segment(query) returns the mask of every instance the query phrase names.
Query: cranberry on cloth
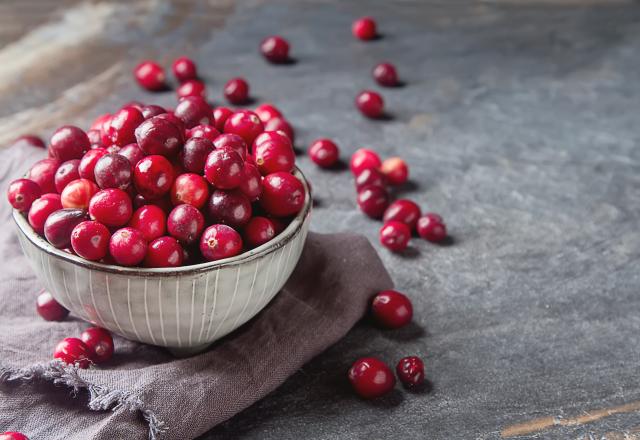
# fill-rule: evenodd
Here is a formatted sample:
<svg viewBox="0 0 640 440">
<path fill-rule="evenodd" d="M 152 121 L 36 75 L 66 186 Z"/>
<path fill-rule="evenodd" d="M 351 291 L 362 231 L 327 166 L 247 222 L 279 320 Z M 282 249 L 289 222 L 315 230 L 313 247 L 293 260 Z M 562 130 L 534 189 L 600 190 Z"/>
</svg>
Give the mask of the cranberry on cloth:
<svg viewBox="0 0 640 440">
<path fill-rule="evenodd" d="M 277 387 L 305 363 L 343 337 L 366 312 L 369 301 L 376 292 L 392 288 L 391 281 L 376 253 L 365 237 L 349 234 L 322 235 L 310 233 L 300 261 L 290 280 L 270 304 L 250 322 L 215 344 L 207 352 L 184 359 L 175 358 L 164 349 L 115 337 L 115 354 L 111 360 L 95 368 L 80 370 L 51 360 L 54 346 L 65 337 L 79 335 L 90 325 L 70 315 L 64 322 L 47 322 L 37 315 L 35 301 L 41 287 L 21 251 L 13 223 L 9 202 L 0 203 L 0 242 L 3 264 L 0 268 L 0 428 L 26 433 L 29 438 L 50 440 L 181 439 L 197 437 L 260 399 Z M 22 173 L 24 164 L 34 162 L 43 150 L 11 148 L 0 152 L 0 175 L 3 189 Z"/>
</svg>

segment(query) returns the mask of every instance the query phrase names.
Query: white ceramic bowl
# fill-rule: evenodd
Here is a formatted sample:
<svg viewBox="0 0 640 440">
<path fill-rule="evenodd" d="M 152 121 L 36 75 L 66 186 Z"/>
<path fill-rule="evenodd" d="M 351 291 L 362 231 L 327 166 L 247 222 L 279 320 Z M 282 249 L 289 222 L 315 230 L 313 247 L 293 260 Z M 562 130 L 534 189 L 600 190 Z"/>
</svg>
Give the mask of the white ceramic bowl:
<svg viewBox="0 0 640 440">
<path fill-rule="evenodd" d="M 18 227 L 19 240 L 23 249 L 39 279 L 58 301 L 78 317 L 129 339 L 169 348 L 174 354 L 185 355 L 201 351 L 213 342 L 241 326 L 263 309 L 283 286 L 296 266 L 304 245 L 310 220 L 311 202 L 308 185 L 300 170 L 295 173 L 303 182 L 306 194 L 304 207 L 283 232 L 266 244 L 232 258 L 177 268 L 130 268 L 91 262 L 53 247 L 33 230 L 24 216 L 14 210 L 13 216 Z"/>
</svg>

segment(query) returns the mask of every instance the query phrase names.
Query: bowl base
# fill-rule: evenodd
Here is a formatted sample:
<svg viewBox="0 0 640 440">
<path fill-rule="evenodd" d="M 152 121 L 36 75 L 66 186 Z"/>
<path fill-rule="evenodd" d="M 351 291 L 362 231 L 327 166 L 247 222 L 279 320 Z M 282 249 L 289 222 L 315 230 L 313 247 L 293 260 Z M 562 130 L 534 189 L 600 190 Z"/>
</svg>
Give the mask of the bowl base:
<svg viewBox="0 0 640 440">
<path fill-rule="evenodd" d="M 200 353 L 204 351 L 210 347 L 211 343 L 207 344 L 193 347 L 165 347 L 173 356 L 180 358 L 184 358 L 192 356 Z"/>
</svg>

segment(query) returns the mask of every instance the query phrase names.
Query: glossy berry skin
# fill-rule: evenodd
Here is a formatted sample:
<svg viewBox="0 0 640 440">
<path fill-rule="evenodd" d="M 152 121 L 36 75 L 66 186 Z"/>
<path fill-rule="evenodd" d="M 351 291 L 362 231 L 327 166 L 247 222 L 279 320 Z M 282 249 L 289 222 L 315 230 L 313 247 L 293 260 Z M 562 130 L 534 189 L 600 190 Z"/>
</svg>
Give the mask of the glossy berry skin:
<svg viewBox="0 0 640 440">
<path fill-rule="evenodd" d="M 27 175 L 27 178 L 35 182 L 41 189 L 43 194 L 46 193 L 53 193 L 57 192 L 55 182 L 55 174 L 61 163 L 58 159 L 51 158 L 47 158 L 38 161 L 32 165 Z"/>
<path fill-rule="evenodd" d="M 68 248 L 71 242 L 71 233 L 75 226 L 86 220 L 86 212 L 81 209 L 70 208 L 58 210 L 49 215 L 44 226 L 44 234 L 46 239 L 55 247 L 59 249 Z"/>
<path fill-rule="evenodd" d="M 257 216 L 250 219 L 248 223 L 244 226 L 243 233 L 243 239 L 247 246 L 254 248 L 266 243 L 275 237 L 276 233 L 275 225 L 271 219 L 265 217 Z"/>
<path fill-rule="evenodd" d="M 206 203 L 209 197 L 209 186 L 206 180 L 200 175 L 192 173 L 185 173 L 177 177 L 174 182 L 170 192 L 170 195 L 173 205 L 188 204 L 193 206 L 198 209 L 202 208 Z"/>
<path fill-rule="evenodd" d="M 377 35 L 376 22 L 370 17 L 363 17 L 354 21 L 352 25 L 352 33 L 355 38 L 362 40 L 373 40 Z"/>
<path fill-rule="evenodd" d="M 42 138 L 38 136 L 34 135 L 24 135 L 17 138 L 13 141 L 12 146 L 25 146 L 45 149 L 46 145 Z"/>
<path fill-rule="evenodd" d="M 131 166 L 135 166 L 145 155 L 145 154 L 136 143 L 132 143 L 120 149 L 117 153 L 118 154 L 128 159 Z"/>
<path fill-rule="evenodd" d="M 396 367 L 396 374 L 405 387 L 410 389 L 418 386 L 424 383 L 425 378 L 424 363 L 419 357 L 413 356 L 401 358 Z"/>
<path fill-rule="evenodd" d="M 210 140 L 203 138 L 195 137 L 186 141 L 180 159 L 185 170 L 192 173 L 203 174 L 207 158 L 214 149 L 214 145 Z"/>
<path fill-rule="evenodd" d="M 55 300 L 49 291 L 43 290 L 38 296 L 36 300 L 36 311 L 45 321 L 62 321 L 69 315 L 69 311 Z"/>
<path fill-rule="evenodd" d="M 218 260 L 232 257 L 241 253 L 243 245 L 242 239 L 239 233 L 229 226 L 220 224 L 215 224 L 206 228 L 201 237 L 200 244 L 200 250 L 203 257 L 208 261 Z"/>
<path fill-rule="evenodd" d="M 376 168 L 366 168 L 357 175 L 355 179 L 355 185 L 358 192 L 369 186 L 373 186 L 382 188 L 386 188 L 387 184 L 385 175 Z"/>
<path fill-rule="evenodd" d="M 98 327 L 89 327 L 82 332 L 81 339 L 91 351 L 93 363 L 104 363 L 111 359 L 114 351 L 114 343 L 111 334 L 108 330 Z"/>
<path fill-rule="evenodd" d="M 129 227 L 139 230 L 147 241 L 151 241 L 165 234 L 166 218 L 167 217 L 163 209 L 155 205 L 144 205 L 135 210 L 128 224 Z"/>
<path fill-rule="evenodd" d="M 383 116 L 384 110 L 384 102 L 380 94 L 376 92 L 368 90 L 365 90 L 358 94 L 355 100 L 356 107 L 359 109 L 362 114 L 369 118 L 379 118 Z"/>
<path fill-rule="evenodd" d="M 419 218 L 416 225 L 417 230 L 420 237 L 431 242 L 438 243 L 443 241 L 447 236 L 447 231 L 446 226 L 442 219 L 438 214 L 430 213 L 426 213 L 423 217 Z"/>
<path fill-rule="evenodd" d="M 350 368 L 348 374 L 349 379 L 354 390 L 360 397 L 367 399 L 373 399 L 384 395 L 390 392 L 395 386 L 396 380 L 391 369 L 382 361 L 376 358 L 369 357 L 358 359 Z"/>
<path fill-rule="evenodd" d="M 163 114 L 145 120 L 135 131 L 135 140 L 142 151 L 148 155 L 160 155 L 168 157 L 174 156 L 184 144 L 184 130 L 179 125 Z"/>
<path fill-rule="evenodd" d="M 221 134 L 224 130 L 224 126 L 227 120 L 234 112 L 230 109 L 226 107 L 217 107 L 213 112 L 215 123 L 211 122 Z"/>
<path fill-rule="evenodd" d="M 243 138 L 238 135 L 229 133 L 225 133 L 217 137 L 213 142 L 213 146 L 217 149 L 221 149 L 225 147 L 229 147 L 235 151 L 240 155 L 243 160 L 246 160 L 247 154 L 247 145 Z"/>
<path fill-rule="evenodd" d="M 49 151 L 53 157 L 63 162 L 69 160 L 81 158 L 90 148 L 90 142 L 88 137 L 84 131 L 78 127 L 67 125 L 59 128 L 54 132 L 50 140 Z"/>
<path fill-rule="evenodd" d="M 92 364 L 91 355 L 91 349 L 81 340 L 77 338 L 66 338 L 59 342 L 54 351 L 53 357 L 60 360 L 65 363 L 71 365 L 77 365 L 79 368 L 84 369 L 88 368 Z"/>
<path fill-rule="evenodd" d="M 28 213 L 28 220 L 33 229 L 39 234 L 43 234 L 45 223 L 50 214 L 58 210 L 62 209 L 62 205 L 60 201 L 60 195 L 49 193 L 48 194 L 44 194 L 33 202 Z"/>
<path fill-rule="evenodd" d="M 163 67 L 152 61 L 142 61 L 134 70 L 134 76 L 140 86 L 151 91 L 158 91 L 164 89 L 165 87 L 166 76 Z"/>
<path fill-rule="evenodd" d="M 122 147 L 128 144 L 136 142 L 135 131 L 138 126 L 146 120 L 141 112 L 141 111 L 134 107 L 125 107 L 113 115 L 109 126 L 108 133 L 111 143 Z"/>
<path fill-rule="evenodd" d="M 373 68 L 372 74 L 377 83 L 383 86 L 388 87 L 394 87 L 398 85 L 398 76 L 397 71 L 394 65 L 390 63 L 380 63 Z"/>
<path fill-rule="evenodd" d="M 80 159 L 74 159 L 65 162 L 60 165 L 56 171 L 54 179 L 56 190 L 59 193 L 61 193 L 67 184 L 74 180 L 80 178 L 79 171 L 79 167 Z"/>
<path fill-rule="evenodd" d="M 252 145 L 255 138 L 264 130 L 264 126 L 258 117 L 254 112 L 246 110 L 241 110 L 234 113 L 228 117 L 224 125 L 224 132 L 236 134 L 243 138 L 248 145 Z"/>
<path fill-rule="evenodd" d="M 208 140 L 212 142 L 221 134 L 214 126 L 210 125 L 197 125 L 188 131 L 188 139 L 195 138 L 203 138 Z"/>
<path fill-rule="evenodd" d="M 385 328 L 394 329 L 402 327 L 406 325 L 411 321 L 413 314 L 413 309 L 412 304 L 408 297 L 401 293 L 394 290 L 386 290 L 377 294 L 374 298 L 372 302 L 371 310 L 373 317 L 378 324 Z"/>
<path fill-rule="evenodd" d="M 132 178 L 132 168 L 131 164 L 127 158 L 117 153 L 110 153 L 101 157 L 96 164 L 94 171 L 96 182 L 100 188 L 104 189 L 109 188 L 116 188 L 125 190 L 130 186 Z"/>
<path fill-rule="evenodd" d="M 95 166 L 100 158 L 105 155 L 110 153 L 106 148 L 96 148 L 88 151 L 81 159 L 78 168 L 79 177 L 90 180 L 95 182 Z"/>
<path fill-rule="evenodd" d="M 168 267 L 177 267 L 182 265 L 184 257 L 183 248 L 175 238 L 166 236 L 163 236 L 156 239 L 149 243 L 144 261 L 144 266 L 149 268 Z"/>
<path fill-rule="evenodd" d="M 282 172 L 278 172 L 264 176 L 263 183 L 263 193 L 260 199 L 260 203 L 267 213 L 277 217 L 284 217 L 297 214 L 303 207 L 305 199 L 305 190 L 302 182 L 290 173 Z"/>
<path fill-rule="evenodd" d="M 147 105 L 142 107 L 140 110 L 145 120 L 158 115 L 167 113 L 166 109 L 160 106 L 151 104 L 152 105 Z"/>
<path fill-rule="evenodd" d="M 322 168 L 329 168 L 333 166 L 337 163 L 339 156 L 339 149 L 335 143 L 328 139 L 317 139 L 308 147 L 308 154 L 312 161 Z"/>
<path fill-rule="evenodd" d="M 252 202 L 257 200 L 262 193 L 262 177 L 256 165 L 249 162 L 244 162 L 243 173 L 244 178 L 238 187 Z"/>
<path fill-rule="evenodd" d="M 167 229 L 170 235 L 184 244 L 187 245 L 197 242 L 204 228 L 205 222 L 204 217 L 200 211 L 192 205 L 183 204 L 175 207 L 168 216 L 167 223 Z"/>
<path fill-rule="evenodd" d="M 83 221 L 75 226 L 71 233 L 71 245 L 75 253 L 81 257 L 91 261 L 98 261 L 102 259 L 107 255 L 109 243 L 111 235 L 107 227 L 101 223 L 94 221 Z"/>
<path fill-rule="evenodd" d="M 23 434 L 18 432 L 12 431 L 6 431 L 8 432 L 0 433 L 0 440 L 29 440 L 29 438 Z"/>
<path fill-rule="evenodd" d="M 188 80 L 182 83 L 178 88 L 176 92 L 177 96 L 179 100 L 183 98 L 190 97 L 195 97 L 206 98 L 206 87 L 204 83 L 198 80 L 192 79 L 194 80 Z"/>
<path fill-rule="evenodd" d="M 243 173 L 244 163 L 241 157 L 235 151 L 228 147 L 225 147 L 211 152 L 207 158 L 204 171 L 206 179 L 217 188 L 224 189 L 232 189 L 237 187 L 243 181 Z"/>
<path fill-rule="evenodd" d="M 92 197 L 89 206 L 89 213 L 92 219 L 110 227 L 117 227 L 126 225 L 130 220 L 133 211 L 131 198 L 125 191 L 114 188 L 110 188 L 99 191 Z"/>
<path fill-rule="evenodd" d="M 224 89 L 224 95 L 227 100 L 231 103 L 237 105 L 243 104 L 247 102 L 249 97 L 249 85 L 245 79 L 238 77 L 230 80 L 225 84 Z"/>
<path fill-rule="evenodd" d="M 99 191 L 99 187 L 95 183 L 90 180 L 80 178 L 82 179 L 77 179 L 67 184 L 61 194 L 61 203 L 63 208 L 72 208 L 87 209 L 89 206 L 91 198 Z"/>
<path fill-rule="evenodd" d="M 295 133 L 293 128 L 289 122 L 283 117 L 274 117 L 264 124 L 264 131 L 280 131 L 284 132 L 293 144 L 295 140 Z"/>
<path fill-rule="evenodd" d="M 28 212 L 33 202 L 41 196 L 41 190 L 37 183 L 29 179 L 17 179 L 10 183 L 7 193 L 8 199 L 13 208 L 21 212 Z"/>
<path fill-rule="evenodd" d="M 267 103 L 258 106 L 255 110 L 255 112 L 263 123 L 264 125 L 270 120 L 276 117 L 283 117 L 282 113 L 274 105 Z"/>
<path fill-rule="evenodd" d="M 274 36 L 270 36 L 261 41 L 260 50 L 263 56 L 271 63 L 286 63 L 289 59 L 289 54 L 290 46 L 286 39 L 276 35 Z"/>
<path fill-rule="evenodd" d="M 406 199 L 398 199 L 390 204 L 388 208 L 385 211 L 383 217 L 383 222 L 398 221 L 405 224 L 413 231 L 421 214 L 420 207 L 413 201 Z"/>
<path fill-rule="evenodd" d="M 158 199 L 168 193 L 174 181 L 174 169 L 171 163 L 165 157 L 158 155 L 151 155 L 144 158 L 137 163 L 134 169 L 134 185 L 137 190 L 145 199 L 152 200 Z"/>
<path fill-rule="evenodd" d="M 109 245 L 109 253 L 116 263 L 123 266 L 135 266 L 143 261 L 147 252 L 147 242 L 141 231 L 130 227 L 126 227 L 115 231 L 111 237 Z"/>
<path fill-rule="evenodd" d="M 409 175 L 409 170 L 407 165 L 403 159 L 397 157 L 393 157 L 387 159 L 383 161 L 380 168 L 381 172 L 385 175 L 389 184 L 396 186 L 401 185 L 407 182 Z"/>
<path fill-rule="evenodd" d="M 357 201 L 360 210 L 368 216 L 375 219 L 381 218 L 389 203 L 390 198 L 388 192 L 384 188 L 372 186 L 363 188 L 358 194 Z"/>
<path fill-rule="evenodd" d="M 240 190 L 229 191 L 219 190 L 215 190 L 210 197 L 207 208 L 208 217 L 212 223 L 225 224 L 237 229 L 246 224 L 250 219 L 252 215 L 252 209 L 250 200 Z"/>
<path fill-rule="evenodd" d="M 375 168 L 379 168 L 381 165 L 381 161 L 377 153 L 369 149 L 361 148 L 356 151 L 352 156 L 350 162 L 350 168 L 353 175 L 357 176 L 366 169 Z"/>
<path fill-rule="evenodd" d="M 185 82 L 189 80 L 197 79 L 197 68 L 195 63 L 188 57 L 183 56 L 178 58 L 173 62 L 172 66 L 172 70 L 174 75 L 179 82 Z"/>
<path fill-rule="evenodd" d="M 103 148 L 104 146 L 102 139 L 102 134 L 100 130 L 91 129 L 87 131 L 87 135 L 90 141 L 91 145 L 90 149 L 99 148 Z"/>
<path fill-rule="evenodd" d="M 270 140 L 262 142 L 254 146 L 253 153 L 255 162 L 261 174 L 265 175 L 281 171 L 286 172 L 291 172 L 295 164 L 295 155 L 290 141 L 283 137 L 282 140 Z"/>
<path fill-rule="evenodd" d="M 186 128 L 192 128 L 198 125 L 208 125 L 214 123 L 214 119 L 213 112 L 210 106 L 204 98 L 196 96 L 183 98 L 176 107 L 175 112 L 175 116 L 181 120 L 185 125 Z"/>
<path fill-rule="evenodd" d="M 397 221 L 385 222 L 380 230 L 379 237 L 380 243 L 387 248 L 394 252 L 400 252 L 406 249 L 411 236 L 411 229 L 404 223 Z"/>
</svg>

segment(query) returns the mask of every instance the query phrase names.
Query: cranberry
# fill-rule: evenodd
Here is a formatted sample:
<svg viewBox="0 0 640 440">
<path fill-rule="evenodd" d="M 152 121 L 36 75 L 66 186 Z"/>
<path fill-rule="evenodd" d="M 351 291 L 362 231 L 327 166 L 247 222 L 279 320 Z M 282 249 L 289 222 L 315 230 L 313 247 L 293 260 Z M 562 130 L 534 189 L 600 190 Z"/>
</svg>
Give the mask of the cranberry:
<svg viewBox="0 0 640 440">
<path fill-rule="evenodd" d="M 201 237 L 200 244 L 200 249 L 203 256 L 206 260 L 211 261 L 232 257 L 239 254 L 242 250 L 243 243 L 240 234 L 231 227 L 226 225 L 216 224 L 206 228 Z"/>
<path fill-rule="evenodd" d="M 87 136 L 89 139 L 91 145 L 90 149 L 98 148 L 102 148 L 105 146 L 104 145 L 102 141 L 102 134 L 100 130 L 91 129 L 87 131 Z"/>
<path fill-rule="evenodd" d="M 398 221 L 407 225 L 411 230 L 415 230 L 416 223 L 421 214 L 419 206 L 413 201 L 406 199 L 399 199 L 390 204 L 388 208 L 384 211 L 383 220 L 386 223 L 390 221 Z"/>
<path fill-rule="evenodd" d="M 174 182 L 170 192 L 171 200 L 174 205 L 185 204 L 191 205 L 198 209 L 202 208 L 208 200 L 209 192 L 209 187 L 207 181 L 200 175 L 192 173 L 178 175 Z"/>
<path fill-rule="evenodd" d="M 189 97 L 195 97 L 206 98 L 206 88 L 204 83 L 198 80 L 188 80 L 181 84 L 176 91 L 178 99 Z"/>
<path fill-rule="evenodd" d="M 212 223 L 226 224 L 235 228 L 239 228 L 245 224 L 250 220 L 252 213 L 251 201 L 239 190 L 231 191 L 215 190 L 211 195 L 207 208 L 208 216 Z"/>
<path fill-rule="evenodd" d="M 214 118 L 211 107 L 204 98 L 195 96 L 185 98 L 180 101 L 175 110 L 175 116 L 182 120 L 186 127 L 187 128 L 192 128 L 198 125 L 209 124 L 214 123 Z"/>
<path fill-rule="evenodd" d="M 79 164 L 78 168 L 79 176 L 82 178 L 92 180 L 90 181 L 95 181 L 95 176 L 94 172 L 96 164 L 101 157 L 109 153 L 107 149 L 103 148 L 96 148 L 88 151 L 82 158 Z"/>
<path fill-rule="evenodd" d="M 172 66 L 172 70 L 174 75 L 179 82 L 184 82 L 190 80 L 197 79 L 197 71 L 196 64 L 188 57 L 183 56 L 178 58 L 173 62 Z"/>
<path fill-rule="evenodd" d="M 134 70 L 134 75 L 140 86 L 148 90 L 153 91 L 162 90 L 165 86 L 165 73 L 162 67 L 153 61 L 142 61 Z"/>
<path fill-rule="evenodd" d="M 75 226 L 71 233 L 71 245 L 75 253 L 81 257 L 91 261 L 98 261 L 105 257 L 108 251 L 108 247 L 111 234 L 106 226 L 96 221 L 83 221 Z"/>
<path fill-rule="evenodd" d="M 226 107 L 218 107 L 213 111 L 214 121 L 215 119 L 215 124 L 212 123 L 219 132 L 223 132 L 226 121 L 234 112 L 230 109 Z"/>
<path fill-rule="evenodd" d="M 186 171 L 199 174 L 203 174 L 207 158 L 214 149 L 213 143 L 209 140 L 204 138 L 195 137 L 190 139 L 185 143 L 183 151 L 181 155 L 181 162 Z"/>
<path fill-rule="evenodd" d="M 132 169 L 131 164 L 127 158 L 117 153 L 111 153 L 101 157 L 95 165 L 94 173 L 98 186 L 103 189 L 110 188 L 117 188 L 125 190 L 130 186 L 132 175 Z"/>
<path fill-rule="evenodd" d="M 203 138 L 208 140 L 212 142 L 221 134 L 214 126 L 210 125 L 198 125 L 188 131 L 188 139 L 195 138 Z"/>
<path fill-rule="evenodd" d="M 365 188 L 369 186 L 373 186 L 377 187 L 386 188 L 386 178 L 383 173 L 376 168 L 367 168 L 363 170 L 356 176 L 355 181 L 356 188 L 358 192 Z"/>
<path fill-rule="evenodd" d="M 154 155 L 172 156 L 176 154 L 182 146 L 184 142 L 184 130 L 164 115 L 158 115 L 143 122 L 135 131 L 135 137 L 139 147 L 145 154 Z"/>
<path fill-rule="evenodd" d="M 69 315 L 69 311 L 55 300 L 49 291 L 43 290 L 38 296 L 36 300 L 36 309 L 38 314 L 46 321 L 62 321 Z"/>
<path fill-rule="evenodd" d="M 61 249 L 69 247 L 71 240 L 71 233 L 74 227 L 86 219 L 86 212 L 81 209 L 69 208 L 55 211 L 48 216 L 44 226 L 44 233 L 47 240 L 55 247 Z"/>
<path fill-rule="evenodd" d="M 27 146 L 39 148 L 46 148 L 46 144 L 39 136 L 33 135 L 24 135 L 19 137 L 14 140 L 12 146 L 16 146 L 18 145 L 23 146 Z"/>
<path fill-rule="evenodd" d="M 186 134 L 186 130 L 187 128 L 185 124 L 182 120 L 183 119 L 178 118 L 173 111 L 169 111 L 166 113 L 164 113 L 156 116 L 160 119 L 164 119 L 168 120 L 178 127 L 185 136 Z"/>
<path fill-rule="evenodd" d="M 391 369 L 382 361 L 376 358 L 369 357 L 358 359 L 350 368 L 348 374 L 349 379 L 354 390 L 357 394 L 366 399 L 376 398 L 384 395 L 390 392 L 395 386 L 396 380 Z"/>
<path fill-rule="evenodd" d="M 106 113 L 97 117 L 92 123 L 89 131 L 93 130 L 102 131 L 103 124 L 111 119 L 112 115 L 111 113 Z"/>
<path fill-rule="evenodd" d="M 143 115 L 136 107 L 125 107 L 113 115 L 108 132 L 111 142 L 116 145 L 121 146 L 136 142 L 135 129 L 146 120 Z"/>
<path fill-rule="evenodd" d="M 362 114 L 370 118 L 379 118 L 383 116 L 384 102 L 380 94 L 376 92 L 368 90 L 365 90 L 358 94 L 355 100 L 356 105 Z"/>
<path fill-rule="evenodd" d="M 224 125 L 224 132 L 236 134 L 242 137 L 248 145 L 251 145 L 256 137 L 263 131 L 263 124 L 255 113 L 247 110 L 240 110 L 229 116 Z"/>
<path fill-rule="evenodd" d="M 385 175 L 389 184 L 397 186 L 397 185 L 401 185 L 407 182 L 409 174 L 409 170 L 407 165 L 403 159 L 397 157 L 393 157 L 387 159 L 383 161 L 380 169 Z"/>
<path fill-rule="evenodd" d="M 396 69 L 394 65 L 390 63 L 381 63 L 376 65 L 372 73 L 374 78 L 380 85 L 388 87 L 394 87 L 398 85 L 398 77 Z"/>
<path fill-rule="evenodd" d="M 252 202 L 257 200 L 262 193 L 262 177 L 256 165 L 245 161 L 243 172 L 244 179 L 240 184 L 239 188 Z"/>
<path fill-rule="evenodd" d="M 226 189 L 231 189 L 237 187 L 243 181 L 243 167 L 244 163 L 241 157 L 232 149 L 228 147 L 223 148 L 212 151 L 207 158 L 204 171 L 206 179 L 217 188 Z"/>
<path fill-rule="evenodd" d="M 302 182 L 297 178 L 291 174 L 284 172 L 278 172 L 264 176 L 263 183 L 263 193 L 260 199 L 261 205 L 268 213 L 277 217 L 284 217 L 296 214 L 302 209 L 305 199 L 305 191 Z"/>
<path fill-rule="evenodd" d="M 381 165 L 381 161 L 377 153 L 371 150 L 361 148 L 354 153 L 351 158 L 350 162 L 350 166 L 352 174 L 356 176 L 366 169 L 373 168 L 379 168 Z"/>
<path fill-rule="evenodd" d="M 43 195 L 34 201 L 29 209 L 28 218 L 29 223 L 37 233 L 42 234 L 44 230 L 45 223 L 50 214 L 58 210 L 62 209 L 62 205 L 60 201 L 60 195 L 49 193 Z"/>
<path fill-rule="evenodd" d="M 149 119 L 155 116 L 157 116 L 161 114 L 165 114 L 167 113 L 166 109 L 160 106 L 156 105 L 145 105 L 147 106 L 143 106 L 140 110 L 142 114 L 145 119 Z"/>
<path fill-rule="evenodd" d="M 261 52 L 267 60 L 273 63 L 286 63 L 289 59 L 289 51 L 290 47 L 288 41 L 278 35 L 265 38 L 260 45 Z"/>
<path fill-rule="evenodd" d="M 386 290 L 379 293 L 373 298 L 372 305 L 372 314 L 377 323 L 384 327 L 391 329 L 399 328 L 406 325 L 411 321 L 413 314 L 412 304 L 408 297 L 401 293 L 394 290 Z"/>
<path fill-rule="evenodd" d="M 147 252 L 147 242 L 142 232 L 136 229 L 129 227 L 125 227 L 114 232 L 110 239 L 109 248 L 110 255 L 117 264 L 125 266 L 133 266 L 138 264 L 144 260 Z"/>
<path fill-rule="evenodd" d="M 84 369 L 89 367 L 92 363 L 91 358 L 91 351 L 87 345 L 81 340 L 77 338 L 66 338 L 59 342 L 54 351 L 53 357 L 62 361 L 67 364 L 76 365 L 80 368 Z"/>
<path fill-rule="evenodd" d="M 127 224 L 132 216 L 132 202 L 130 197 L 125 191 L 115 188 L 109 188 L 97 192 L 91 199 L 89 206 L 89 213 L 92 220 L 98 221 L 109 227 L 119 227 Z"/>
<path fill-rule="evenodd" d="M 27 174 L 27 178 L 35 182 L 41 189 L 43 193 L 57 193 L 55 183 L 55 174 L 61 162 L 59 160 L 52 158 L 46 158 L 34 163 Z"/>
<path fill-rule="evenodd" d="M 120 149 L 117 153 L 118 154 L 128 159 L 131 166 L 135 166 L 135 164 L 145 156 L 145 154 L 136 143 L 132 143 Z"/>
<path fill-rule="evenodd" d="M 274 105 L 267 103 L 258 106 L 255 110 L 255 112 L 263 123 L 265 124 L 273 118 L 278 117 L 282 117 L 282 114 Z"/>
<path fill-rule="evenodd" d="M 57 170 L 54 177 L 55 185 L 57 192 L 61 193 L 66 185 L 70 182 L 79 178 L 80 178 L 78 169 L 80 161 L 81 160 L 75 159 L 64 162 L 60 165 Z"/>
<path fill-rule="evenodd" d="M 264 141 L 254 146 L 253 153 L 256 164 L 261 174 L 265 175 L 281 171 L 289 172 L 293 169 L 295 162 L 295 155 L 290 141 L 284 137 L 278 140 L 274 140 Z"/>
<path fill-rule="evenodd" d="M 295 140 L 295 133 L 292 126 L 290 124 L 285 118 L 281 117 L 274 117 L 264 124 L 264 131 L 280 131 L 284 132 L 293 144 Z"/>
<path fill-rule="evenodd" d="M 85 132 L 78 127 L 66 125 L 59 128 L 55 131 L 50 140 L 50 144 L 49 149 L 53 157 L 61 161 L 65 161 L 73 159 L 80 159 L 90 148 L 90 142 Z"/>
<path fill-rule="evenodd" d="M 64 208 L 72 208 L 87 209 L 89 206 L 91 198 L 99 191 L 99 187 L 93 182 L 87 179 L 77 179 L 67 184 L 61 194 L 61 203 Z"/>
<path fill-rule="evenodd" d="M 361 210 L 368 216 L 372 218 L 381 218 L 389 203 L 389 193 L 383 188 L 374 186 L 364 187 L 358 194 L 357 202 Z"/>
<path fill-rule="evenodd" d="M 165 157 L 158 155 L 151 155 L 144 158 L 137 163 L 134 170 L 134 183 L 137 190 L 141 194 L 147 199 L 151 200 L 160 198 L 168 192 L 173 184 L 174 176 L 174 170 L 172 165 Z"/>
<path fill-rule="evenodd" d="M 82 332 L 81 339 L 92 352 L 92 360 L 96 363 L 103 363 L 107 361 L 112 357 L 114 350 L 114 346 L 113 339 L 110 332 L 108 330 L 98 327 L 89 327 Z"/>
<path fill-rule="evenodd" d="M 339 149 L 335 143 L 328 139 L 317 139 L 309 146 L 308 153 L 312 161 L 323 168 L 329 168 L 337 163 L 339 156 Z"/>
<path fill-rule="evenodd" d="M 149 243 L 144 261 L 144 266 L 149 268 L 168 267 L 177 267 L 182 265 L 184 257 L 184 253 L 183 249 L 176 239 L 172 237 L 164 236 L 156 239 Z"/>
<path fill-rule="evenodd" d="M 198 240 L 204 228 L 205 222 L 204 217 L 200 211 L 192 205 L 183 204 L 175 207 L 168 216 L 167 223 L 167 227 L 169 234 L 184 244 L 192 244 Z"/>
<path fill-rule="evenodd" d="M 243 104 L 247 102 L 249 97 L 249 84 L 242 78 L 237 77 L 230 80 L 225 84 L 224 89 L 224 96 L 230 103 L 238 105 Z"/>
<path fill-rule="evenodd" d="M 412 388 L 420 385 L 425 381 L 424 363 L 419 357 L 413 356 L 401 358 L 396 367 L 396 372 L 403 385 L 408 388 Z"/>
<path fill-rule="evenodd" d="M 220 149 L 225 147 L 229 147 L 238 153 L 244 161 L 246 159 L 247 153 L 248 148 L 246 143 L 243 138 L 238 135 L 229 133 L 225 133 L 217 137 L 213 142 L 213 144 L 216 149 Z"/>
<path fill-rule="evenodd" d="M 8 432 L 0 433 L 0 440 L 29 440 L 29 438 L 23 434 L 19 432 L 11 431 L 6 431 Z"/>
<path fill-rule="evenodd" d="M 361 40 L 372 40 L 377 36 L 376 23 L 371 17 L 363 17 L 354 21 L 352 25 L 352 34 L 357 38 Z"/>
<path fill-rule="evenodd" d="M 13 208 L 21 212 L 28 212 L 31 207 L 33 202 L 41 196 L 41 190 L 37 183 L 29 179 L 18 179 L 11 182 L 8 189 L 7 196 L 8 194 L 8 199 Z"/>
<path fill-rule="evenodd" d="M 426 213 L 423 217 L 419 218 L 416 225 L 419 236 L 422 238 L 432 242 L 442 242 L 447 236 L 447 231 L 446 226 L 442 219 L 439 215 L 432 213 Z"/>
<path fill-rule="evenodd" d="M 406 249 L 411 236 L 411 229 L 406 224 L 399 221 L 390 221 L 384 223 L 383 227 L 380 229 L 379 238 L 381 244 L 394 252 L 400 252 Z"/>
<path fill-rule="evenodd" d="M 272 220 L 265 217 L 257 216 L 252 218 L 251 218 L 244 228 L 243 233 L 243 238 L 245 243 L 252 248 L 257 247 L 271 240 L 276 234 L 275 226 Z"/>
<path fill-rule="evenodd" d="M 129 227 L 134 228 L 142 232 L 143 236 L 147 241 L 151 241 L 165 234 L 166 215 L 163 209 L 155 205 L 145 205 L 138 208 L 133 214 L 128 224 Z"/>
</svg>

